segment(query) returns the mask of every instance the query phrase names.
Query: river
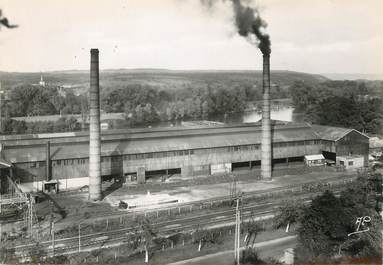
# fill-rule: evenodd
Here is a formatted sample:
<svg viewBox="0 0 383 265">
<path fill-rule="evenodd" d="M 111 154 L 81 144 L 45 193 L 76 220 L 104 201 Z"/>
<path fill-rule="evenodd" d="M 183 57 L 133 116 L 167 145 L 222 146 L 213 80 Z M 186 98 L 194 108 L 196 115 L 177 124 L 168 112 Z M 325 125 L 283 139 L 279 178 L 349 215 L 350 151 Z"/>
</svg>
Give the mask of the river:
<svg viewBox="0 0 383 265">
<path fill-rule="evenodd" d="M 256 122 L 261 119 L 261 112 L 254 110 L 250 110 L 252 111 L 247 111 L 243 113 L 237 113 L 226 115 L 217 115 L 209 118 L 210 121 L 214 121 L 223 122 L 227 124 L 240 123 L 251 123 Z M 303 115 L 298 113 L 294 113 L 294 108 L 290 106 L 280 106 L 278 107 L 274 107 L 271 111 L 271 119 L 278 120 L 286 121 L 303 122 Z M 182 121 L 174 121 L 172 122 L 159 122 L 151 125 L 150 127 L 173 127 L 173 126 L 177 127 L 182 125 Z"/>
<path fill-rule="evenodd" d="M 271 119 L 277 120 L 288 121 L 292 121 L 299 122 L 303 120 L 302 114 L 294 112 L 294 108 L 292 107 L 285 107 L 277 109 L 271 110 Z M 261 119 L 262 115 L 261 112 L 251 111 L 253 112 L 247 112 L 243 114 L 241 118 L 241 122 L 248 123 L 255 122 Z"/>
</svg>

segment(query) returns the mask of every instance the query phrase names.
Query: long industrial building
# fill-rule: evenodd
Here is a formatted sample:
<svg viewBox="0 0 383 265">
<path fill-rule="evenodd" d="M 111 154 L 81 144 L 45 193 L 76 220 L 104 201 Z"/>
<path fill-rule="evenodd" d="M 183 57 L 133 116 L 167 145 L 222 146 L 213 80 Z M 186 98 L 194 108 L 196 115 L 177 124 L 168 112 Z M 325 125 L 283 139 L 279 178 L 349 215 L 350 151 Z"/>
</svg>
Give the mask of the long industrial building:
<svg viewBox="0 0 383 265">
<path fill-rule="evenodd" d="M 132 176 L 137 178 L 139 182 L 143 182 L 148 176 L 161 174 L 206 175 L 231 171 L 238 167 L 260 167 L 261 162 L 261 138 L 262 132 L 260 123 L 245 124 L 167 128 L 133 129 L 102 131 L 101 138 L 101 173 L 103 178 Z M 54 184 L 58 190 L 62 190 L 78 188 L 89 184 L 89 132 L 84 132 L 0 136 L 1 145 L 0 174 L 9 175 L 18 183 L 20 188 L 25 191 L 38 191 L 47 189 L 46 184 Z M 350 129 L 277 121 L 272 121 L 272 149 L 273 165 L 299 161 L 303 163 L 305 156 L 314 155 L 321 155 L 328 159 L 351 168 L 367 166 L 368 161 L 369 141 L 367 136 L 355 130 Z"/>
</svg>

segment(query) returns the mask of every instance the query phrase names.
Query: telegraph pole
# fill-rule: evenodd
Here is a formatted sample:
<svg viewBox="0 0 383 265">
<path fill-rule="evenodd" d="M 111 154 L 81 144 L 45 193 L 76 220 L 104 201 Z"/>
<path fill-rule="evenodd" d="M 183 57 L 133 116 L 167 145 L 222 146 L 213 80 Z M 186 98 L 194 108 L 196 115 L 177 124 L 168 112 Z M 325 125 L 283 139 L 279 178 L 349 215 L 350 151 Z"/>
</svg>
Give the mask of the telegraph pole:
<svg viewBox="0 0 383 265">
<path fill-rule="evenodd" d="M 55 234 L 54 225 L 54 221 L 52 224 L 52 233 L 51 231 L 52 235 L 51 233 L 52 247 L 52 257 L 56 256 L 55 255 Z"/>
<path fill-rule="evenodd" d="M 78 228 L 78 253 L 82 252 L 81 251 L 81 237 L 80 232 L 81 234 L 81 223 L 79 223 Z"/>
<path fill-rule="evenodd" d="M 237 197 L 236 204 L 236 216 L 235 235 L 235 240 L 234 255 L 236 264 L 239 265 L 240 259 L 240 226 L 241 220 L 239 206 L 239 197 Z"/>
</svg>

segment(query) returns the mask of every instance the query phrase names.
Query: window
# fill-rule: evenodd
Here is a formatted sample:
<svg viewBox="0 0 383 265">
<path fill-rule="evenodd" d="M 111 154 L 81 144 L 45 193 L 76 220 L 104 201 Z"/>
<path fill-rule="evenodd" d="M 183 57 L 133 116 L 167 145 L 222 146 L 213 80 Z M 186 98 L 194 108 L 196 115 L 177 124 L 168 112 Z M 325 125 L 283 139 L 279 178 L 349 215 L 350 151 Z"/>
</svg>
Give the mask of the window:
<svg viewBox="0 0 383 265">
<path fill-rule="evenodd" d="M 340 165 L 344 166 L 344 161 L 340 161 Z"/>
<path fill-rule="evenodd" d="M 32 163 L 29 163 L 30 168 L 36 168 L 36 163 L 34 162 L 30 162 Z"/>
<path fill-rule="evenodd" d="M 194 154 L 194 150 L 190 150 L 190 155 L 193 155 Z"/>
<path fill-rule="evenodd" d="M 253 150 L 258 150 L 259 149 L 259 145 L 252 145 L 251 148 Z"/>
<path fill-rule="evenodd" d="M 218 153 L 225 152 L 226 152 L 226 148 L 224 147 L 217 147 L 219 148 L 214 148 L 214 151 Z"/>
<path fill-rule="evenodd" d="M 349 161 L 348 164 L 349 166 L 353 166 L 353 161 Z"/>
<path fill-rule="evenodd" d="M 45 167 L 45 163 L 46 165 L 45 161 L 41 161 L 39 162 L 38 163 L 38 167 Z"/>
<path fill-rule="evenodd" d="M 147 153 L 146 155 L 145 153 L 145 158 L 153 158 L 153 153 Z"/>
<path fill-rule="evenodd" d="M 85 159 L 78 159 L 77 162 L 79 164 L 85 164 Z"/>
</svg>

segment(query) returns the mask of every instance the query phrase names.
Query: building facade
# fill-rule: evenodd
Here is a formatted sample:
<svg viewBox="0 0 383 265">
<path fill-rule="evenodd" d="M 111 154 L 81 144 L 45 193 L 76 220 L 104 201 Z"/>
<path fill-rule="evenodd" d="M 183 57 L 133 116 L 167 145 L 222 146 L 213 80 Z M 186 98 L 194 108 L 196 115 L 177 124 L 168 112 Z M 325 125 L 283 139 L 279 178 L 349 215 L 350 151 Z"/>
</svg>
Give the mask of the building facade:
<svg viewBox="0 0 383 265">
<path fill-rule="evenodd" d="M 197 175 L 206 175 L 218 173 L 229 172 L 239 167 L 259 167 L 261 158 L 261 127 L 259 123 L 252 124 L 218 125 L 213 127 L 203 126 L 193 128 L 187 127 L 145 129 L 111 130 L 102 132 L 101 165 L 103 178 L 131 176 L 137 176 L 137 172 L 148 177 L 155 175 L 181 174 L 186 176 Z M 73 189 L 88 185 L 89 141 L 89 134 L 85 132 L 71 133 L 61 133 L 26 135 L 0 136 L 2 147 L 1 158 L 12 165 L 13 177 L 24 191 L 43 190 L 43 182 L 57 180 L 59 190 Z M 306 155 L 314 155 L 321 154 L 327 159 L 336 161 L 337 156 L 363 156 L 363 166 L 367 166 L 369 142 L 368 137 L 356 130 L 350 129 L 285 122 L 273 121 L 272 130 L 272 148 L 273 166 L 297 162 L 303 162 Z M 4 169 L 1 174 L 9 174 Z M 50 146 L 49 152 L 45 149 Z"/>
</svg>

